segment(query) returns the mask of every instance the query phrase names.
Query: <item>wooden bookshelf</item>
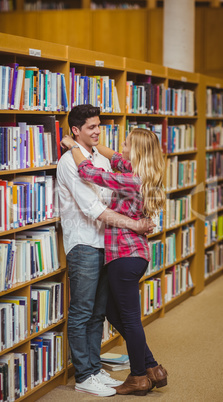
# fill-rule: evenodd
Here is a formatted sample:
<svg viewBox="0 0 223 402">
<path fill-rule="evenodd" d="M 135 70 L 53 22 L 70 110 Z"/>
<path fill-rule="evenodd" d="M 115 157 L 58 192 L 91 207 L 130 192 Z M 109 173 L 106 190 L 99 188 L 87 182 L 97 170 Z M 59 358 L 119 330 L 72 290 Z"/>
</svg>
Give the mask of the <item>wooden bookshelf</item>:
<svg viewBox="0 0 223 402">
<path fill-rule="evenodd" d="M 127 129 L 127 124 L 135 122 L 139 124 L 146 123 L 162 126 L 162 144 L 165 163 L 167 168 L 170 158 L 176 158 L 177 162 L 197 163 L 196 176 L 196 183 L 189 183 L 185 185 L 167 189 L 167 198 L 176 203 L 191 199 L 192 215 L 182 220 L 168 223 L 166 206 L 163 215 L 163 226 L 160 231 L 148 237 L 148 241 L 164 244 L 163 265 L 145 275 L 141 280 L 139 286 L 141 296 L 142 316 L 143 325 L 147 325 L 154 320 L 165 315 L 169 310 L 188 298 L 202 291 L 205 285 L 223 273 L 223 262 L 214 273 L 205 279 L 204 270 L 205 252 L 217 249 L 223 242 L 222 238 L 215 239 L 205 246 L 204 241 L 206 212 L 205 207 L 205 191 L 207 184 L 205 180 L 205 158 L 207 153 L 223 153 L 223 143 L 217 150 L 215 146 L 206 149 L 205 141 L 207 124 L 214 121 L 218 124 L 222 124 L 223 116 L 206 116 L 206 88 L 212 88 L 219 92 L 223 91 L 223 80 L 198 74 L 179 71 L 143 61 L 47 42 L 4 34 L 0 34 L 0 65 L 15 62 L 26 66 L 35 65 L 39 67 L 61 72 L 65 75 L 67 93 L 69 94 L 70 78 L 70 68 L 75 68 L 75 73 L 85 76 L 108 76 L 115 81 L 120 107 L 120 112 L 107 112 L 101 113 L 101 121 L 112 120 L 122 128 L 122 135 L 119 139 L 119 151 Z M 39 227 L 49 224 L 55 225 L 58 235 L 60 266 L 58 270 L 43 277 L 39 277 L 28 282 L 18 284 L 7 290 L 0 293 L 0 297 L 7 295 L 30 295 L 30 290 L 32 285 L 47 279 L 60 281 L 64 283 L 64 317 L 56 324 L 40 332 L 45 333 L 48 329 L 58 330 L 64 333 L 64 368 L 51 379 L 31 389 L 30 379 L 28 385 L 28 392 L 19 399 L 36 400 L 53 388 L 61 384 L 66 384 L 68 376 L 74 371 L 67 363 L 67 332 L 68 280 L 65 255 L 62 244 L 62 231 L 59 218 L 54 218 L 50 220 L 0 232 L 0 239 L 5 238 L 16 239 L 17 233 L 25 233 L 27 229 Z M 129 111 L 126 106 L 127 84 L 130 81 L 139 86 L 143 83 L 149 83 L 166 91 L 168 88 L 193 91 L 196 102 L 194 107 L 195 113 L 177 113 L 162 109 L 143 113 L 136 110 Z M 189 286 L 169 300 L 165 300 L 166 288 L 166 276 L 175 266 L 185 264 L 184 272 L 188 272 L 187 261 L 192 282 Z M 168 127 L 184 126 L 192 126 L 195 134 L 195 143 L 193 149 L 183 149 L 170 151 L 168 147 Z M 17 116 L 24 115 L 24 120 L 29 114 L 42 115 L 55 114 L 60 123 L 64 135 L 69 133 L 68 120 L 68 112 L 41 112 L 13 110 L 0 110 L 0 125 L 5 121 L 15 123 Z M 145 283 L 153 279 L 160 285 L 162 304 L 148 313 L 144 312 L 144 301 L 147 289 Z M 37 174 L 44 171 L 55 176 L 56 172 L 56 164 L 39 168 L 0 171 L 0 179 L 11 180 L 21 174 Z M 28 353 L 28 370 L 30 370 L 30 342 L 39 333 L 29 335 L 26 339 L 13 346 L 10 351 Z M 185 229 L 189 231 L 190 226 L 194 227 L 193 235 L 195 240 L 194 248 L 187 251 L 186 255 L 182 255 L 182 241 Z M 175 239 L 175 260 L 168 262 L 166 245 L 170 235 Z M 102 345 L 103 352 L 122 342 L 121 336 L 117 334 L 112 338 L 105 341 Z M 30 49 L 35 49 L 41 51 L 41 56 L 30 56 Z M 214 185 L 222 183 L 222 174 L 213 180 Z M 217 217 L 223 215 L 220 206 L 213 216 Z M 5 350 L 0 352 L 1 357 L 9 350 Z M 163 184 L 167 187 L 167 174 Z M 30 313 L 30 302 L 28 309 Z"/>
<path fill-rule="evenodd" d="M 114 7 L 121 8 L 124 3 L 129 5 L 129 8 L 138 6 L 139 8 L 143 8 L 154 9 L 160 7 L 164 7 L 165 0 L 128 0 L 126 3 L 122 0 L 110 0 L 109 4 Z M 63 8 L 72 9 L 78 9 L 83 8 L 88 9 L 93 8 L 94 10 L 95 4 L 99 8 L 109 8 L 109 5 L 106 7 L 101 0 L 94 0 L 96 1 L 88 0 L 66 0 L 63 2 Z M 23 10 L 36 10 L 37 5 L 29 0 L 16 0 L 15 4 L 13 9 L 18 11 Z M 195 3 L 196 6 L 200 6 L 200 5 L 214 8 L 221 7 L 221 0 L 196 0 Z M 59 8 L 61 2 L 58 0 L 58 2 L 49 0 L 43 1 L 42 2 L 45 8 L 52 9 L 52 8 L 57 9 Z M 12 11 L 11 6 L 12 5 L 8 5 L 8 8 L 3 11 Z"/>
<path fill-rule="evenodd" d="M 206 192 L 205 201 L 205 235 L 204 239 L 205 247 L 205 261 L 204 280 L 206 285 L 219 276 L 222 272 L 222 263 L 220 250 L 223 246 L 222 243 L 222 227 L 221 223 L 222 217 L 222 206 L 221 197 L 218 195 L 216 205 L 210 205 L 211 201 L 207 193 L 217 191 L 218 186 L 221 186 L 222 172 L 221 166 L 222 150 L 222 140 L 220 143 L 220 136 L 223 119 L 223 113 L 220 107 L 217 109 L 217 97 L 220 97 L 223 92 L 223 80 L 213 77 L 202 76 L 201 88 L 206 94 L 207 103 L 205 113 L 205 147 L 203 151 L 206 162 L 204 179 Z M 210 261 L 213 257 L 213 261 L 212 268 Z"/>
<path fill-rule="evenodd" d="M 13 344 L 12 347 L 5 349 L 0 352 L 1 357 L 8 353 L 23 353 L 27 354 L 27 391 L 24 395 L 20 397 L 20 400 L 34 400 L 38 399 L 49 390 L 60 384 L 66 384 L 67 380 L 67 368 L 65 363 L 60 371 L 50 378 L 49 381 L 45 381 L 38 385 L 31 388 L 31 343 L 36 337 L 44 334 L 48 331 L 58 331 L 63 333 L 64 340 L 63 355 L 63 361 L 66 362 L 67 356 L 67 316 L 68 294 L 68 281 L 66 263 L 66 257 L 63 249 L 62 234 L 59 217 L 53 218 L 0 232 L 0 240 L 6 239 L 15 240 L 21 235 L 26 235 L 26 230 L 34 230 L 38 228 L 43 228 L 47 225 L 54 226 L 57 233 L 58 243 L 58 248 L 59 268 L 25 282 L 14 283 L 9 289 L 0 292 L 0 300 L 6 296 L 23 296 L 27 297 L 27 327 L 28 333 L 25 339 Z M 1 38 L 0 55 L 0 65 L 6 65 L 9 63 L 17 63 L 22 66 L 36 66 L 42 69 L 50 69 L 51 71 L 64 73 L 67 79 L 67 48 L 63 46 L 22 38 L 16 37 L 9 35 L 0 34 Z M 63 318 L 41 330 L 31 333 L 31 290 L 33 285 L 42 283 L 47 281 L 62 282 L 64 291 L 63 298 Z M 5 122 L 15 124 L 17 120 L 17 116 L 23 116 L 25 122 L 27 116 L 36 114 L 37 116 L 54 114 L 59 121 L 64 130 L 67 126 L 66 118 L 67 114 L 63 112 L 56 113 L 14 110 L 5 110 L 0 112 L 0 126 Z M 56 165 L 50 165 L 37 168 L 31 168 L 7 170 L 0 170 L 0 180 L 13 180 L 22 175 L 40 175 L 45 172 L 48 175 L 55 177 L 56 173 Z M 30 49 L 36 49 L 41 53 L 41 57 L 30 55 Z"/>
</svg>

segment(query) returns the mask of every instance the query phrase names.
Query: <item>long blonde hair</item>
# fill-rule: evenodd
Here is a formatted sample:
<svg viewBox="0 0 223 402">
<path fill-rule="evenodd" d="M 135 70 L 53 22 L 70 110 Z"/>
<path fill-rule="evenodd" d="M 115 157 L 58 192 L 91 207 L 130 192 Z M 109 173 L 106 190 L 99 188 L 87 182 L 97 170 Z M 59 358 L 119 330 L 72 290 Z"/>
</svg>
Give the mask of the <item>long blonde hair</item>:
<svg viewBox="0 0 223 402">
<path fill-rule="evenodd" d="M 159 210 L 165 205 L 165 194 L 163 186 L 164 164 L 163 155 L 157 135 L 148 129 L 134 128 L 129 136 L 131 148 L 130 155 L 131 164 L 132 164 L 133 173 L 141 178 L 142 183 L 141 188 L 141 192 L 143 199 L 143 212 L 145 216 L 154 216 L 158 210 Z"/>
</svg>

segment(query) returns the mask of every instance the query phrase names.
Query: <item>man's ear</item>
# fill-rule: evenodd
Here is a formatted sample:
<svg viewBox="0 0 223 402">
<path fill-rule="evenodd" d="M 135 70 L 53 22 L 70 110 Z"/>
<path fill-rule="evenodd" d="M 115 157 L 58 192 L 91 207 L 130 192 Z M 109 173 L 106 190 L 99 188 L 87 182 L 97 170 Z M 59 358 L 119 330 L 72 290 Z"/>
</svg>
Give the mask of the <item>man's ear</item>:
<svg viewBox="0 0 223 402">
<path fill-rule="evenodd" d="M 77 128 L 79 127 L 73 126 L 72 127 L 72 132 L 75 137 L 79 135 L 79 131 L 81 131 Z"/>
</svg>

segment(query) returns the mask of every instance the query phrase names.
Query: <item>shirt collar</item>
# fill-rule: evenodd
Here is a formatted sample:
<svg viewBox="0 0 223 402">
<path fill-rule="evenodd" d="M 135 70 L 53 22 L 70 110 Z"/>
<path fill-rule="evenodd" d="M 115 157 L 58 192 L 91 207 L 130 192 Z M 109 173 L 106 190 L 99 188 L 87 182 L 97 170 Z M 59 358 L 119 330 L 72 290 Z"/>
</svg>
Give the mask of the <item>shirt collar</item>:
<svg viewBox="0 0 223 402">
<path fill-rule="evenodd" d="M 89 158 L 92 159 L 92 157 L 93 157 L 99 153 L 96 147 L 93 147 L 93 155 L 87 151 L 84 147 L 77 142 L 75 140 L 75 142 L 79 147 L 84 156 L 89 159 Z"/>
</svg>

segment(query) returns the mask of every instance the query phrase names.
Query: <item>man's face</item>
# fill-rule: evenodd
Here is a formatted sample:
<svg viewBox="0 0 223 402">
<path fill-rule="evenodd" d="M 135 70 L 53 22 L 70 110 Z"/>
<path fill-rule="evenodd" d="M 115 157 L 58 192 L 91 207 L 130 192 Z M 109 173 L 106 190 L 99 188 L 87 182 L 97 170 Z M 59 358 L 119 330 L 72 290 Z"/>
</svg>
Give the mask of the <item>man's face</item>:
<svg viewBox="0 0 223 402">
<path fill-rule="evenodd" d="M 81 145 L 87 150 L 92 153 L 92 147 L 98 145 L 99 141 L 100 129 L 99 124 L 100 126 L 100 120 L 98 116 L 96 116 L 87 119 L 85 124 L 79 130 L 77 127 L 73 127 L 73 133 L 74 131 L 76 141 Z"/>
</svg>

